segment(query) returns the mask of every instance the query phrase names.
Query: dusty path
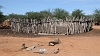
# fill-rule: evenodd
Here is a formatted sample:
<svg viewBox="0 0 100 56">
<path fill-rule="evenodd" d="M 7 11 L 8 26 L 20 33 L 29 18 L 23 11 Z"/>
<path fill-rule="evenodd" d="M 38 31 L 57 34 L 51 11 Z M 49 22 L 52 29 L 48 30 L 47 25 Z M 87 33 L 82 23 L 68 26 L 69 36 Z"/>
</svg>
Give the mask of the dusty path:
<svg viewBox="0 0 100 56">
<path fill-rule="evenodd" d="M 13 32 L 10 32 L 10 30 L 4 31 L 6 30 L 0 30 L 0 56 L 100 56 L 100 26 L 93 26 L 93 30 L 90 31 L 90 32 L 79 34 L 72 35 L 66 36 L 34 36 L 31 34 L 28 35 L 24 34 L 20 34 L 16 33 L 15 36 Z M 35 49 L 30 51 L 22 50 L 21 52 L 20 48 L 21 50 L 21 46 L 24 42 L 25 43 L 27 47 L 32 46 L 32 45 L 36 46 L 40 43 L 44 45 L 45 46 L 40 47 L 36 47 Z M 59 37 L 61 41 L 61 43 L 60 44 L 53 46 L 48 46 L 48 42 L 57 38 Z M 40 48 L 46 48 L 46 52 L 44 54 L 40 54 L 34 53 L 32 53 Z M 54 54 L 53 52 L 55 48 L 59 48 L 60 50 L 61 51 L 57 54 Z"/>
</svg>

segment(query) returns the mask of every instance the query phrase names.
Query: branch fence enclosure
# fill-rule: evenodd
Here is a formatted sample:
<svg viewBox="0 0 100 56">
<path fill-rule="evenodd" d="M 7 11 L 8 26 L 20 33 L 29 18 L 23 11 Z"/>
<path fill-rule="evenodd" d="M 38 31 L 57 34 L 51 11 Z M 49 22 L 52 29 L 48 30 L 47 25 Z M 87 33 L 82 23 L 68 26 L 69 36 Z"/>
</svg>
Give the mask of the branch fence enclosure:
<svg viewBox="0 0 100 56">
<path fill-rule="evenodd" d="M 73 34 L 77 34 L 87 32 L 91 30 L 92 28 L 93 18 L 83 18 L 85 17 L 78 19 L 73 19 L 75 18 L 71 19 L 66 18 L 66 20 L 58 19 L 60 20 L 56 19 L 51 19 L 49 18 L 40 20 L 32 19 L 28 20 L 30 19 L 25 19 L 21 20 L 23 19 L 18 19 L 12 18 L 11 21 L 11 30 L 17 32 L 27 33 L 31 33 L 35 35 L 36 34 L 44 34 L 45 36 L 45 34 L 49 35 L 52 34 L 50 35 L 59 34 L 64 34 L 68 35 Z"/>
</svg>

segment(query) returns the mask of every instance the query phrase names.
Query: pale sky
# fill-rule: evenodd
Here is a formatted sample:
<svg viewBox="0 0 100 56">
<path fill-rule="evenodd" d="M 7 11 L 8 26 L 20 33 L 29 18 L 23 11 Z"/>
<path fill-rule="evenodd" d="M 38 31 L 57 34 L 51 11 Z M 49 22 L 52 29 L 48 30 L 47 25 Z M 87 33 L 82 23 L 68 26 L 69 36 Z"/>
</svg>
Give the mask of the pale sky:
<svg viewBox="0 0 100 56">
<path fill-rule="evenodd" d="M 2 11 L 4 15 L 7 15 L 12 13 L 21 14 L 25 14 L 26 12 L 35 11 L 39 12 L 40 11 L 50 9 L 52 10 L 56 8 L 60 8 L 64 9 L 70 13 L 76 9 L 80 9 L 84 11 L 83 12 L 86 14 L 92 14 L 95 9 L 100 9 L 100 0 L 0 0 L 0 5 L 4 7 L 0 10 Z"/>
</svg>

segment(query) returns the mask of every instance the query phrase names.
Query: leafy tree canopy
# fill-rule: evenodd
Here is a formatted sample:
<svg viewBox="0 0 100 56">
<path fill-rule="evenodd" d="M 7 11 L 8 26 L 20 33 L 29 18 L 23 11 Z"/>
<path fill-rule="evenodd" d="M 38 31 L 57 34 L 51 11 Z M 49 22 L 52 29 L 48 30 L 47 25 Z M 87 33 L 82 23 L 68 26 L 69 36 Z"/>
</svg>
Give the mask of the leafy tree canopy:
<svg viewBox="0 0 100 56">
<path fill-rule="evenodd" d="M 52 12 L 51 14 L 50 9 L 46 10 L 40 11 L 40 13 L 44 19 L 45 18 L 52 17 Z"/>
<path fill-rule="evenodd" d="M 13 14 L 9 14 L 8 17 L 9 18 L 18 18 L 23 19 L 28 18 L 24 15 L 18 14 L 11 13 Z"/>
<path fill-rule="evenodd" d="M 85 16 L 85 13 L 84 15 L 83 10 L 77 9 L 73 11 L 72 12 L 72 16 L 76 18 L 80 18 L 79 19 L 83 16 Z"/>
<path fill-rule="evenodd" d="M 40 20 L 42 18 L 42 14 L 38 13 L 40 12 L 35 12 L 31 11 L 33 12 L 26 12 L 26 17 L 27 15 L 28 19 L 36 19 Z"/>
<path fill-rule="evenodd" d="M 95 11 L 94 9 L 94 14 L 93 14 L 95 18 L 94 20 L 96 21 L 100 21 L 100 9 L 96 9 Z"/>
<path fill-rule="evenodd" d="M 1 13 L 1 9 L 0 12 L 0 23 L 4 21 L 5 20 L 5 16 L 4 16 L 2 11 Z M 0 6 L 0 9 L 2 8 L 4 7 L 2 6 Z"/>
<path fill-rule="evenodd" d="M 65 20 L 68 15 L 69 17 L 69 12 L 66 11 L 66 10 L 59 8 L 55 8 L 57 9 L 54 9 L 53 13 L 54 17 L 56 17 L 58 19 L 64 19 Z"/>
</svg>

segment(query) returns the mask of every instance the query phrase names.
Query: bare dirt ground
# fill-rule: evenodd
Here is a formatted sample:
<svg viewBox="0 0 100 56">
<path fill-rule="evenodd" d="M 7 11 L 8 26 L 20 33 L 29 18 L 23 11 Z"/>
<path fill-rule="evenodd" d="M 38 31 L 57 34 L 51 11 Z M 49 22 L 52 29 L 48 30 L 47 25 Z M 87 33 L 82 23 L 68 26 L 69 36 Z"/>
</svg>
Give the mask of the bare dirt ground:
<svg viewBox="0 0 100 56">
<path fill-rule="evenodd" d="M 35 36 L 32 34 L 30 34 L 26 35 L 28 34 L 16 33 L 9 31 L 11 30 L 5 29 L 7 30 L 0 29 L 0 56 L 100 56 L 100 26 L 93 26 L 93 30 L 92 30 L 89 32 L 80 34 L 76 34 L 67 36 L 68 35 L 58 36 Z M 59 38 L 61 42 L 61 43 L 54 46 L 48 46 L 48 42 L 53 40 Z M 30 51 L 22 50 L 21 49 L 23 43 L 25 43 L 27 47 L 34 46 L 36 46 L 36 48 Z M 34 53 L 34 51 L 40 50 L 38 49 L 41 48 L 45 48 L 46 50 L 47 51 L 43 54 Z M 53 53 L 54 49 L 55 49 L 58 48 L 60 49 L 59 53 L 55 54 Z M 38 44 L 43 44 L 43 46 L 39 47 L 38 48 Z"/>
</svg>

